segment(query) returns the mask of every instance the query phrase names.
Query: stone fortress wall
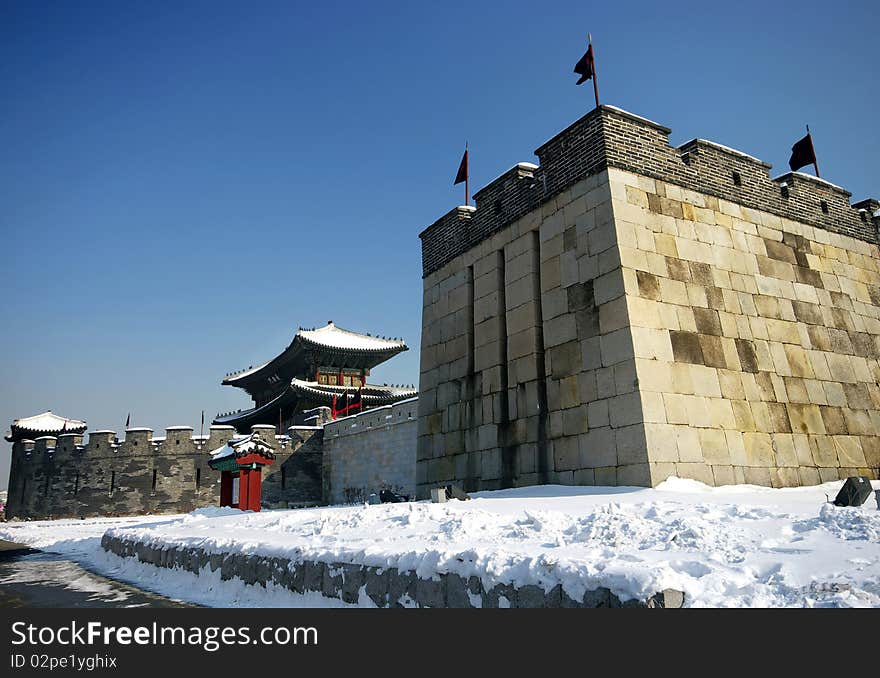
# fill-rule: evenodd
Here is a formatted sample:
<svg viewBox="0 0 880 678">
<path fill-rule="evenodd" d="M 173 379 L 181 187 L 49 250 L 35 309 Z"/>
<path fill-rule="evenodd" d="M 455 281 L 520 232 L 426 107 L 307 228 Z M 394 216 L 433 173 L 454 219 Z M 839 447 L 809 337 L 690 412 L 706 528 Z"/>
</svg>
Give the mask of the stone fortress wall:
<svg viewBox="0 0 880 678">
<path fill-rule="evenodd" d="M 209 453 L 222 446 L 236 434 L 232 426 L 211 426 L 209 436 L 194 436 L 192 427 L 169 427 L 164 438 L 155 438 L 150 428 L 128 429 L 124 440 L 118 442 L 115 431 L 92 431 L 85 443 L 83 435 L 67 434 L 14 443 L 6 512 L 6 518 L 37 519 L 84 517 L 102 515 L 133 515 L 186 512 L 200 507 L 219 506 L 220 473 L 208 467 Z M 259 426 L 260 433 L 276 450 L 276 462 L 263 470 L 262 500 L 266 506 L 312 505 L 321 503 L 321 447 L 322 429 L 318 427 L 292 427 L 287 436 L 276 436 L 274 426 Z"/>
<path fill-rule="evenodd" d="M 880 202 L 870 199 L 851 205 L 846 190 L 799 172 L 770 179 L 767 163 L 711 142 L 696 139 L 674 149 L 668 142 L 669 129 L 615 108 L 602 105 L 539 148 L 540 165 L 520 163 L 473 196 L 479 207 L 457 207 L 421 233 L 424 280 L 417 479 L 420 497 L 435 485 L 458 481 L 470 490 L 548 483 L 653 485 L 673 474 L 715 484 L 746 482 L 777 486 L 807 484 L 857 474 L 876 476 L 880 460 L 877 433 L 880 429 L 880 255 L 877 244 Z"/>
<path fill-rule="evenodd" d="M 399 494 L 414 496 L 416 491 L 415 482 L 418 398 L 411 398 L 394 404 L 368 410 L 362 413 L 325 423 L 323 440 L 324 458 L 324 496 L 330 504 L 361 502 L 367 500 L 372 492 L 377 494 L 382 489 L 389 489 Z"/>
</svg>

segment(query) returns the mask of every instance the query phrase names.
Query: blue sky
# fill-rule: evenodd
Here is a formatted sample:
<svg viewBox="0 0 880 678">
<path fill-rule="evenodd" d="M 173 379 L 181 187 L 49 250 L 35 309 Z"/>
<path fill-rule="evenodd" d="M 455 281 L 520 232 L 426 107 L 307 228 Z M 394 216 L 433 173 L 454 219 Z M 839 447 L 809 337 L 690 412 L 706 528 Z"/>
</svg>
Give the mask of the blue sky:
<svg viewBox="0 0 880 678">
<path fill-rule="evenodd" d="M 490 181 L 592 107 L 591 85 L 576 87 L 572 68 L 593 32 L 602 100 L 671 126 L 673 144 L 702 136 L 772 162 L 774 176 L 786 170 L 790 147 L 810 123 L 823 176 L 853 192 L 853 200 L 880 195 L 878 58 L 872 32 L 880 17 L 876 2 L 723 3 L 447 2 L 439 3 L 245 2 L 5 2 L 0 3 L 0 228 L 5 256 L 0 272 L 0 384 L 0 424 L 47 409 L 87 420 L 91 428 L 121 428 L 130 410 L 134 426 L 198 425 L 199 417 L 249 404 L 242 392 L 218 385 L 224 373 L 269 359 L 287 344 L 298 326 L 318 326 L 330 318 L 342 327 L 405 338 L 412 350 L 373 371 L 378 383 L 417 383 L 421 303 L 419 231 L 463 199 L 452 183 L 466 139 L 471 147 L 471 192 Z M 0 488 L 7 480 L 8 454 L 0 455 Z"/>
</svg>

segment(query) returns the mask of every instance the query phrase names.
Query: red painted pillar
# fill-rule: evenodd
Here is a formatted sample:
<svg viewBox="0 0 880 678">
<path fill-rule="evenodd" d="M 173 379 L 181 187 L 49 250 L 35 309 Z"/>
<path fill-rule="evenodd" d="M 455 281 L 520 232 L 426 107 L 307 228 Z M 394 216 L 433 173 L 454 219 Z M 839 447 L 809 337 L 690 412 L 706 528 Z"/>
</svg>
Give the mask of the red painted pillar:
<svg viewBox="0 0 880 678">
<path fill-rule="evenodd" d="M 220 507 L 232 507 L 233 482 L 233 476 L 231 472 L 227 471 L 221 471 Z"/>
<path fill-rule="evenodd" d="M 258 467 L 250 471 L 249 476 L 248 503 L 248 508 L 258 513 L 261 509 L 261 468 Z"/>
<path fill-rule="evenodd" d="M 241 510 L 248 510 L 249 506 L 249 469 L 242 468 L 239 472 L 239 499 L 237 508 Z"/>
</svg>

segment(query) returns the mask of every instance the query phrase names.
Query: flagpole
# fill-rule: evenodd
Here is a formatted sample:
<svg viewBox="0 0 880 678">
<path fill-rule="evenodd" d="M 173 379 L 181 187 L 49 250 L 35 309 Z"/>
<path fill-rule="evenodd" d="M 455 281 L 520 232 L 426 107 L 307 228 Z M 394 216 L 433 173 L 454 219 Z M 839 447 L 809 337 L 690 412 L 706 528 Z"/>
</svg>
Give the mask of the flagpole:
<svg viewBox="0 0 880 678">
<path fill-rule="evenodd" d="M 812 137 L 810 132 L 809 125 L 806 125 L 808 136 L 810 140 L 811 149 L 813 154 L 814 161 L 813 163 L 817 178 L 821 178 L 817 162 L 817 158 L 814 147 Z"/>
<path fill-rule="evenodd" d="M 593 62 L 592 66 L 593 70 L 593 76 L 594 92 L 596 108 L 600 107 L 599 106 L 599 98 L 597 80 L 597 74 L 596 63 L 595 50 L 592 51 L 593 58 Z M 589 46 L 592 47 L 592 41 L 591 34 L 592 33 L 588 34 L 589 42 Z"/>
<path fill-rule="evenodd" d="M 466 156 L 467 154 L 465 173 L 465 206 L 469 206 L 469 162 L 468 147 L 468 143 L 466 140 Z"/>
</svg>

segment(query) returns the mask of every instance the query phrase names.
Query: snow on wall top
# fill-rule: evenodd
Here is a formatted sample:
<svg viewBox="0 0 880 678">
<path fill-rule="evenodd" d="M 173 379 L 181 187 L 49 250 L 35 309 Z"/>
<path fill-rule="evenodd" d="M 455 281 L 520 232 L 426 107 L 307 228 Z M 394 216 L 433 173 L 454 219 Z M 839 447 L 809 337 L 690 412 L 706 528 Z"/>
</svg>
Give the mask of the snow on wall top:
<svg viewBox="0 0 880 678">
<path fill-rule="evenodd" d="M 792 174 L 799 177 L 811 180 L 815 182 L 824 184 L 829 186 L 833 188 L 844 192 L 849 193 L 846 189 L 835 184 L 822 178 L 813 175 L 798 171 L 794 171 Z"/>
<path fill-rule="evenodd" d="M 112 536 L 157 547 L 197 547 L 209 553 L 259 555 L 339 564 L 346 563 L 415 572 L 421 579 L 445 572 L 478 577 L 486 590 L 500 584 L 540 586 L 547 593 L 559 584 L 571 598 L 581 599 L 586 591 L 605 586 L 622 599 L 641 599 L 665 587 L 684 591 L 688 607 L 879 607 L 878 566 L 880 559 L 880 514 L 872 498 L 860 507 L 836 507 L 825 500 L 839 491 L 843 480 L 810 487 L 776 489 L 747 485 L 708 487 L 691 480 L 672 478 L 654 488 L 536 486 L 472 494 L 470 501 L 388 503 L 249 513 L 206 514 L 201 510 L 187 516 L 151 516 L 147 523 L 117 522 L 97 526 L 93 521 L 26 523 L 4 530 L 18 541 L 45 548 L 50 538 L 61 548 L 82 548 L 83 540 L 70 537 L 95 529 L 95 549 L 108 526 Z M 185 594 L 207 588 L 188 584 Z"/>
<path fill-rule="evenodd" d="M 602 105 L 607 109 L 609 109 L 649 124 L 656 127 L 666 129 L 666 127 L 654 121 L 619 107 L 607 104 Z"/>
<path fill-rule="evenodd" d="M 707 145 L 734 155 L 742 157 L 759 163 L 766 164 L 761 159 L 734 148 L 729 147 L 719 143 L 705 139 L 697 138 L 680 146 L 679 148 L 695 142 L 701 143 Z"/>
</svg>

